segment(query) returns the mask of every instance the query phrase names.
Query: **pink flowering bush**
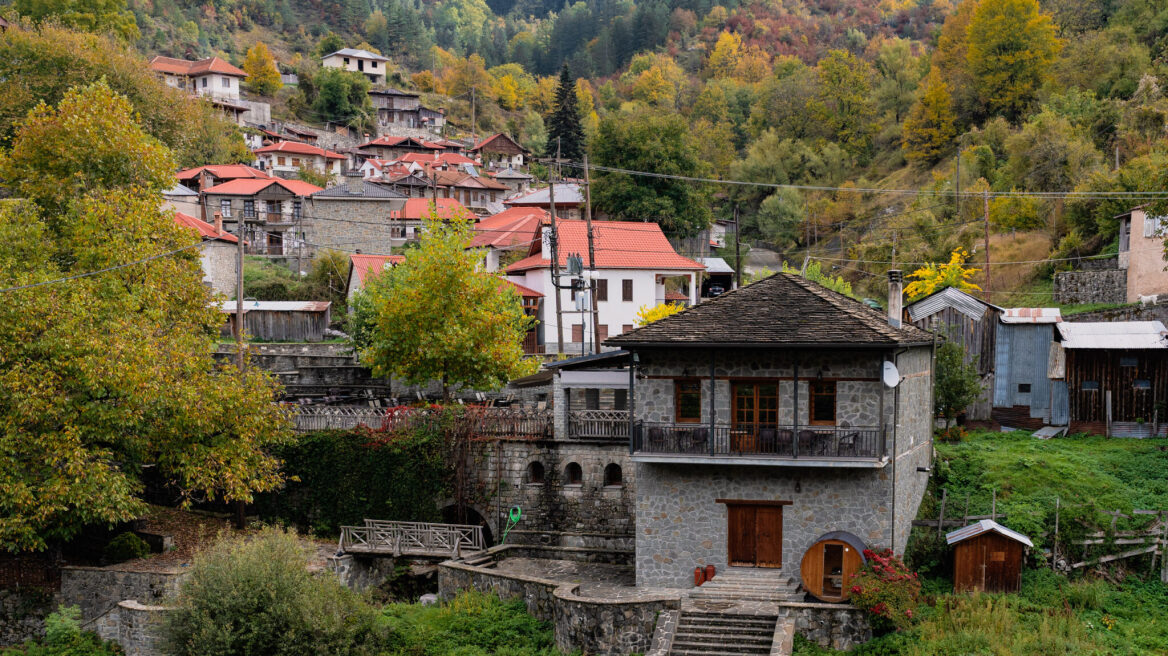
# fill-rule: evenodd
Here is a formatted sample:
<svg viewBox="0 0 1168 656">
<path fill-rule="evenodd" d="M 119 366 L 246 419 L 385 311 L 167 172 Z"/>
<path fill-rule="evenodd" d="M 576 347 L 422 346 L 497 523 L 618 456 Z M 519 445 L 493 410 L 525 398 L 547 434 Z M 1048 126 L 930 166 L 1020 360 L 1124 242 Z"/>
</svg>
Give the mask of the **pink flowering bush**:
<svg viewBox="0 0 1168 656">
<path fill-rule="evenodd" d="M 869 611 L 874 631 L 905 630 L 912 625 L 920 597 L 921 587 L 917 574 L 911 571 L 890 548 L 878 553 L 868 550 L 863 552 L 867 562 L 851 580 L 850 600 L 855 606 Z"/>
</svg>

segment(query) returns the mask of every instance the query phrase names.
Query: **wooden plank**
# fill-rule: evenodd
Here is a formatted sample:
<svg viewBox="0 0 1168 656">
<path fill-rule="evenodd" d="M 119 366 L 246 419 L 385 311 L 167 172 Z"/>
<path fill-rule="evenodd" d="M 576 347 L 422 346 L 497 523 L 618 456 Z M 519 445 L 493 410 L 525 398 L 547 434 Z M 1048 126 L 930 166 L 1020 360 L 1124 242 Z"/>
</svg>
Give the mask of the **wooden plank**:
<svg viewBox="0 0 1168 656">
<path fill-rule="evenodd" d="M 753 500 L 731 499 L 715 499 L 715 503 L 742 506 L 782 506 L 791 505 L 793 502 L 789 500 Z"/>
<path fill-rule="evenodd" d="M 782 566 L 782 505 L 756 506 L 756 536 L 755 540 L 756 562 L 759 567 L 766 567 L 777 568 Z"/>
<path fill-rule="evenodd" d="M 1158 544 L 1153 546 L 1129 551 L 1118 554 L 1105 556 L 1088 561 L 1084 561 L 1070 565 L 1072 569 L 1078 568 L 1095 564 L 1099 564 L 1143 554 L 1158 550 L 1159 548 Z"/>
</svg>

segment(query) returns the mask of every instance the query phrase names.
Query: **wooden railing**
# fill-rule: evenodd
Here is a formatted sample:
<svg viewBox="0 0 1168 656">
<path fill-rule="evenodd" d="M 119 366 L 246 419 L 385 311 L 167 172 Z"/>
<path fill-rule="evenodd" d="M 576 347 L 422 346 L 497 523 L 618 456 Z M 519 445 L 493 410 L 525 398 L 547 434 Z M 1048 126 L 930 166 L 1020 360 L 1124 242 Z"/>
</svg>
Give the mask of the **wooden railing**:
<svg viewBox="0 0 1168 656">
<path fill-rule="evenodd" d="M 354 406 L 296 406 L 291 410 L 291 415 L 294 422 L 295 430 L 299 432 L 307 432 L 338 429 L 343 430 L 353 429 L 359 426 L 367 426 L 373 428 L 380 428 L 386 420 L 386 410 L 382 409 Z"/>
<path fill-rule="evenodd" d="M 428 409 L 401 408 L 383 409 L 354 406 L 293 406 L 290 411 L 297 431 L 306 432 L 335 429 L 346 430 L 361 426 L 392 431 L 432 428 L 440 428 L 441 417 L 439 413 Z M 549 409 L 525 409 L 514 407 L 489 407 L 467 406 L 460 420 L 470 423 L 469 430 L 473 435 L 488 437 L 521 437 L 550 438 L 552 434 L 552 415 Z"/>
<path fill-rule="evenodd" d="M 459 557 L 463 551 L 483 551 L 486 546 L 481 526 L 469 525 L 383 521 L 366 519 L 363 526 L 342 526 L 339 548 L 342 552 L 399 556 L 403 555 L 448 557 Z"/>
<path fill-rule="evenodd" d="M 638 423 L 633 444 L 633 451 L 648 454 L 710 456 L 753 456 L 818 459 L 879 459 L 885 454 L 885 437 L 883 429 L 867 427 L 807 426 L 796 428 L 789 426 L 761 425 L 710 426 L 703 424 L 677 424 L 644 422 Z"/>
<path fill-rule="evenodd" d="M 568 413 L 568 437 L 574 439 L 585 439 L 627 441 L 629 432 L 629 415 L 627 410 L 598 410 L 593 409 L 572 411 Z"/>
</svg>

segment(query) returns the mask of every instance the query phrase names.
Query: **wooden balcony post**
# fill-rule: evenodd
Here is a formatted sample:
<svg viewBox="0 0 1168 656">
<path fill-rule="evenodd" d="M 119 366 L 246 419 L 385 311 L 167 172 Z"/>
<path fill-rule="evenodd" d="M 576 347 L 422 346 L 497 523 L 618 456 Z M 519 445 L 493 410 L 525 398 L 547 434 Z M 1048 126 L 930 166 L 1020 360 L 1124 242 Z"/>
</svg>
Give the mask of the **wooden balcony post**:
<svg viewBox="0 0 1168 656">
<path fill-rule="evenodd" d="M 799 458 L 799 440 L 800 442 L 798 417 L 799 411 L 799 370 L 798 359 L 793 363 L 793 395 L 794 403 L 792 421 L 793 430 L 792 453 L 793 458 Z"/>
</svg>

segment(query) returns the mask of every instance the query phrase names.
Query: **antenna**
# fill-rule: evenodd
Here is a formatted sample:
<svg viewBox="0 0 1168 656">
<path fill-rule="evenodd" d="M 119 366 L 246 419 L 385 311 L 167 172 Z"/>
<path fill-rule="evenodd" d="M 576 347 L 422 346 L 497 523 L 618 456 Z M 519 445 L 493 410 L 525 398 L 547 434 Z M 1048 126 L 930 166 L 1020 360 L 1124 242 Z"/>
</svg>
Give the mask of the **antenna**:
<svg viewBox="0 0 1168 656">
<path fill-rule="evenodd" d="M 885 386 L 889 388 L 894 388 L 901 382 L 901 378 L 895 363 L 888 361 L 884 361 L 883 366 L 882 380 Z"/>
</svg>

